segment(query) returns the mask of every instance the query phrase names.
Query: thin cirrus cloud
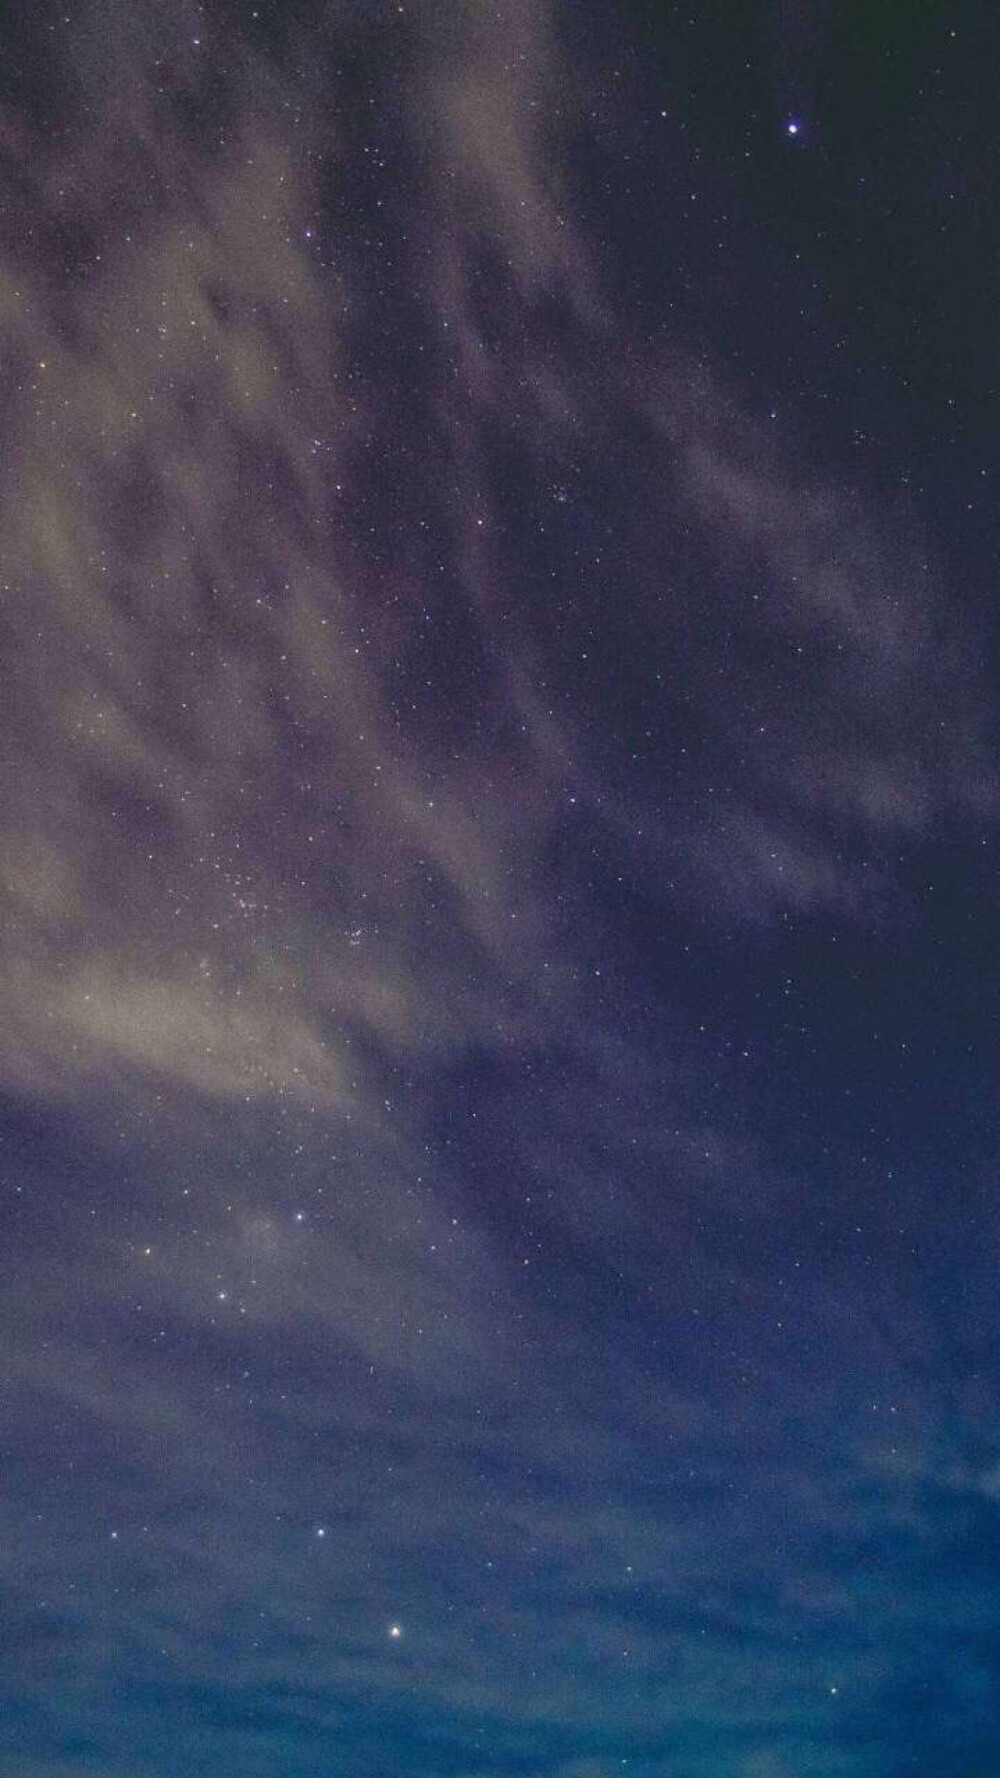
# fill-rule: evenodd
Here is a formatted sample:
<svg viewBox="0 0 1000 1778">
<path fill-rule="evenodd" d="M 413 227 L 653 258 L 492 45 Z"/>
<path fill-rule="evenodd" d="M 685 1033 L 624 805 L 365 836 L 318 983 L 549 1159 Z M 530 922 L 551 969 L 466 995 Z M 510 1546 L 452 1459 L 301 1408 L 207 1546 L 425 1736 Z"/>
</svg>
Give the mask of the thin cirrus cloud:
<svg viewBox="0 0 1000 1778">
<path fill-rule="evenodd" d="M 21 702 L 11 727 L 5 848 L 17 922 L 8 989 L 20 1015 L 7 1043 L 7 1071 L 23 1084 L 70 1085 L 74 1073 L 134 1065 L 213 1095 L 282 1091 L 342 1103 L 344 1062 L 325 1024 L 352 1018 L 392 1044 L 438 1042 L 448 1034 L 447 996 L 414 1015 L 414 945 L 434 957 L 434 915 L 441 902 L 469 953 L 504 946 L 505 880 L 520 851 L 509 817 L 462 765 L 434 776 L 407 763 L 383 686 L 379 638 L 342 585 L 351 568 L 331 547 L 329 514 L 341 492 L 329 460 L 345 455 L 354 424 L 335 372 L 336 315 L 309 257 L 301 176 L 253 121 L 219 164 L 180 161 L 162 214 L 91 267 L 69 315 L 46 327 L 44 292 L 17 288 L 7 319 L 10 357 L 36 357 L 7 485 L 5 551 Z M 289 774 L 303 807 L 272 807 Z M 390 597 L 387 626 L 411 622 Z M 532 793 L 521 781 L 521 823 Z"/>
<path fill-rule="evenodd" d="M 292 27 L 281 63 L 184 7 L 120 17 L 113 67 L 97 19 L 56 52 L 70 127 L 62 137 L 7 130 L 26 170 L 2 274 L 3 361 L 23 367 L 1 487 L 5 648 L 11 664 L 0 843 L 9 906 L 0 1055 L 4 1090 L 88 1136 L 88 1167 L 64 1156 L 65 1224 L 53 1253 L 44 1178 L 36 1178 L 8 1298 L 22 1462 L 4 1579 L 23 1673 L 3 1757 L 14 1778 L 182 1772 L 319 1774 L 335 1744 L 350 1772 L 552 1771 L 562 1778 L 709 1776 L 704 1730 L 729 1738 L 739 1778 L 856 1772 L 818 1736 L 821 1711 L 902 1688 L 937 1607 L 970 1604 L 932 1545 L 921 1486 L 993 1501 L 996 1466 L 942 1457 L 925 1322 L 893 1295 L 846 1319 L 838 1287 L 859 1261 L 832 1211 L 828 1251 L 802 1233 L 812 1295 L 797 1313 L 761 1255 L 762 1229 L 795 1227 L 823 1189 L 751 1132 L 732 1070 L 673 1006 L 650 1056 L 591 877 L 638 878 L 652 907 L 751 935 L 794 917 L 876 923 L 906 901 L 888 850 L 994 814 L 992 756 L 968 697 L 976 677 L 915 532 L 871 495 L 832 492 L 756 414 L 731 371 L 621 321 L 568 154 L 596 99 L 553 8 L 409 8 L 378 63 L 385 143 L 298 64 Z M 592 705 L 624 660 L 649 672 L 682 774 L 610 751 Z M 391 190 L 396 152 L 415 188 L 410 213 L 319 228 L 365 160 Z M 967 1652 L 948 1657 L 970 1720 L 988 1722 L 981 1671 Z M 367 43 L 364 19 L 347 6 L 328 14 L 322 54 Z M 905 1538 L 928 1553 L 921 1577 L 897 1553 Z M 371 240 L 398 257 L 382 289 Z M 198 69 L 211 39 L 215 87 Z"/>
<path fill-rule="evenodd" d="M 745 802 L 681 801 L 670 811 L 602 782 L 589 752 L 585 709 L 550 711 L 504 550 L 474 515 L 486 432 L 504 402 L 506 427 L 535 455 L 567 449 L 584 363 L 596 347 L 617 358 L 583 226 L 561 194 L 550 112 L 561 56 L 547 13 L 531 12 L 502 36 L 470 20 L 418 22 L 409 114 L 426 135 L 426 208 L 410 247 L 430 267 L 428 294 L 457 336 L 453 477 L 472 513 L 446 512 L 459 573 L 484 638 L 511 613 L 510 639 L 485 690 L 485 715 L 520 739 L 502 761 L 478 743 L 426 769 L 408 750 L 391 671 L 416 645 L 422 613 L 397 546 L 376 591 L 346 545 L 366 497 L 354 463 L 377 394 L 353 374 L 348 272 L 313 248 L 318 117 L 303 117 L 298 155 L 279 144 L 254 89 L 254 64 L 235 53 L 224 142 L 187 144 L 168 135 L 184 86 L 168 95 L 147 53 L 126 61 L 117 125 L 163 183 L 163 204 L 106 237 L 120 193 L 119 150 L 111 129 L 89 145 L 85 190 L 63 143 L 45 150 L 27 201 L 84 208 L 80 232 L 103 240 L 57 300 L 30 263 L 7 268 L 7 357 L 30 366 L 6 476 L 4 557 L 19 688 L 10 732 L 4 848 L 17 937 L 8 958 L 7 1077 L 48 1090 L 133 1065 L 213 1096 L 282 1092 L 346 1104 L 350 1067 L 337 1032 L 350 1022 L 404 1053 L 485 1038 L 490 1012 L 453 988 L 426 1001 L 421 978 L 455 943 L 468 951 L 455 976 L 538 963 L 551 926 L 538 873 L 569 761 L 613 825 L 653 830 L 691 891 L 755 922 L 789 909 L 859 911 L 892 895 L 883 874 L 850 854 L 895 832 L 920 834 L 958 799 L 990 811 L 988 752 L 960 705 L 970 679 L 960 645 L 940 648 L 942 624 L 916 544 L 849 503 L 800 485 L 719 383 L 694 370 L 663 376 L 651 362 L 640 401 L 628 362 L 607 382 L 665 476 L 664 526 L 685 509 L 737 579 L 764 575 L 768 595 L 748 607 L 735 647 L 780 646 L 785 687 L 765 725 L 751 724 L 752 691 L 733 706 L 747 756 Z M 516 409 L 497 385 L 469 267 L 486 250 L 515 282 L 521 303 L 568 296 L 576 330 L 562 356 L 526 369 Z M 662 655 L 665 701 L 681 693 L 704 723 L 720 667 L 710 634 L 678 684 L 670 591 L 649 610 L 647 646 Z M 835 858 L 817 829 L 832 815 L 850 840 Z M 939 750 L 917 742 L 938 710 Z M 84 95 L 101 61 L 76 71 Z M 604 583 L 622 572 L 611 545 Z M 168 66 L 182 66 L 176 31 Z"/>
</svg>

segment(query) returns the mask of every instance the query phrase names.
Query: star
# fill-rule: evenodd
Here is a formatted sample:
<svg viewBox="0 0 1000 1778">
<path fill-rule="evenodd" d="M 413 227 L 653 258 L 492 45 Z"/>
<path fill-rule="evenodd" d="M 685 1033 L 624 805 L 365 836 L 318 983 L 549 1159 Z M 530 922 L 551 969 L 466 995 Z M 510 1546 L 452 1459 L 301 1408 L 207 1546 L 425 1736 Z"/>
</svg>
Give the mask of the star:
<svg viewBox="0 0 1000 1778">
<path fill-rule="evenodd" d="M 792 137 L 798 136 L 800 132 L 800 125 L 798 121 L 794 120 L 789 120 L 786 125 L 786 133 Z"/>
<path fill-rule="evenodd" d="M 400 1640 L 403 1634 L 401 1624 L 394 1623 L 389 1626 L 388 1633 L 391 1640 Z"/>
</svg>

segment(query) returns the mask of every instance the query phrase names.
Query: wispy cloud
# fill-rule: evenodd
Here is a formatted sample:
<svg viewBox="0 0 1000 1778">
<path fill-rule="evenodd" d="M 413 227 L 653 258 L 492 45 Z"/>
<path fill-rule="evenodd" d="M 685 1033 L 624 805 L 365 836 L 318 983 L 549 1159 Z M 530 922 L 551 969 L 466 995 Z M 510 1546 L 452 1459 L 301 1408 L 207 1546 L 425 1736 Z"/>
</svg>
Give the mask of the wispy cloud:
<svg viewBox="0 0 1000 1778">
<path fill-rule="evenodd" d="M 869 1735 L 880 1698 L 905 1695 L 924 1638 L 948 1665 L 939 1721 L 989 1725 L 988 1685 L 976 1651 L 948 1652 L 938 1631 L 972 1606 L 918 1497 L 926 1481 L 989 1510 L 997 1453 L 965 1453 L 969 1403 L 940 1403 L 919 1365 L 936 1325 L 901 1292 L 858 1310 L 866 1247 L 825 1181 L 807 1175 L 740 1082 L 740 988 L 679 981 L 691 930 L 746 941 L 797 921 L 865 927 L 910 916 L 902 851 L 995 819 L 995 751 L 974 694 L 978 669 L 917 524 L 810 468 L 794 438 L 756 415 L 734 374 L 624 312 L 569 148 L 596 102 L 584 48 L 551 6 L 393 8 L 373 22 L 350 7 L 266 50 L 188 6 L 86 14 L 51 50 L 63 131 L 5 121 L 18 198 L 0 275 L 0 353 L 12 382 L 0 493 L 0 582 L 7 667 L 0 847 L 9 915 L 0 979 L 0 1084 L 16 1109 L 3 1382 L 13 1436 L 2 1581 L 13 1652 L 3 1755 L 12 1778 L 228 1773 L 551 1773 L 563 1778 L 708 1778 L 724 1755 L 740 1778 L 894 1772 L 895 1749 Z M 615 898 L 628 883 L 672 942 L 637 980 Z M 371 88 L 337 105 L 339 63 L 361 46 Z M 692 1009 L 715 993 L 720 1037 Z M 763 1238 L 787 1230 L 787 1266 Z"/>
</svg>

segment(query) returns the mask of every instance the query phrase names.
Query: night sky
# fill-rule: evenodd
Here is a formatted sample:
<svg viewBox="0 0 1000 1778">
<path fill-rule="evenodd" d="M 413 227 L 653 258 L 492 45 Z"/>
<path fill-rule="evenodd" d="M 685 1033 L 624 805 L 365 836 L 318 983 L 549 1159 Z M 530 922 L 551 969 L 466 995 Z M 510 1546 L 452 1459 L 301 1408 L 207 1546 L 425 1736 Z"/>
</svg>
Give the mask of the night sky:
<svg viewBox="0 0 1000 1778">
<path fill-rule="evenodd" d="M 1000 624 L 997 618 L 1000 17 L 988 3 L 592 0 L 33 0 L 0 25 L 0 853 L 0 1772 L 3 1778 L 995 1778 L 1000 1771 L 1000 1202 L 997 1173 Z"/>
</svg>

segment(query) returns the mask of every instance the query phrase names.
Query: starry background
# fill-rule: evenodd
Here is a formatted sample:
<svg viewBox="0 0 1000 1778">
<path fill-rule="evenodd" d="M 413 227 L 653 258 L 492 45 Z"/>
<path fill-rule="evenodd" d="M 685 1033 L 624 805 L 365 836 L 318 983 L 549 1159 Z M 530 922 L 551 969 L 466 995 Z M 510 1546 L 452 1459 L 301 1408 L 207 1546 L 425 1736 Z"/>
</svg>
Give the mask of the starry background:
<svg viewBox="0 0 1000 1778">
<path fill-rule="evenodd" d="M 1000 1771 L 1000 1332 L 996 1168 L 998 747 L 995 20 L 981 4 L 566 5 L 557 0 L 43 1 L 5 15 L 0 63 L 2 874 L 0 1201 L 0 1764 L 5 1778 L 987 1778 Z"/>
</svg>

